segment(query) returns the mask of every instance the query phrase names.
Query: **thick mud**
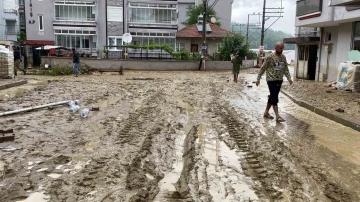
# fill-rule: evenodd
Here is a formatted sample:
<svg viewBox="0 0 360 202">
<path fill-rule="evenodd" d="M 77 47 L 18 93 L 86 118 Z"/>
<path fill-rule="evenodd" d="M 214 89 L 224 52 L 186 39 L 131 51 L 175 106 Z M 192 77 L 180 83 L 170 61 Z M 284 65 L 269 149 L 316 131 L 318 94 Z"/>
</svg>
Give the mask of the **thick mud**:
<svg viewBox="0 0 360 202">
<path fill-rule="evenodd" d="M 7 110 L 78 98 L 84 107 L 99 107 L 101 111 L 91 111 L 88 117 L 82 120 L 78 114 L 69 114 L 66 107 L 57 107 L 0 118 L 0 129 L 15 129 L 16 141 L 0 143 L 0 148 L 10 146 L 17 149 L 9 151 L 0 150 L 0 202 L 18 201 L 35 202 L 114 202 L 129 201 L 133 202 L 164 201 L 174 202 L 197 201 L 205 202 L 270 201 L 306 202 L 310 201 L 341 202 L 360 201 L 360 160 L 357 154 L 360 134 L 298 107 L 286 98 L 281 97 L 281 112 L 288 121 L 283 125 L 262 118 L 262 110 L 266 103 L 267 92 L 266 86 L 249 88 L 240 83 L 236 84 L 229 82 L 229 76 L 223 72 L 203 73 L 195 72 L 125 72 L 125 76 L 113 75 L 91 76 L 75 78 L 70 77 L 50 78 L 47 87 L 37 88 L 7 102 L 0 102 L 0 109 Z M 241 74 L 249 81 L 255 76 L 245 72 Z M 333 139 L 338 139 L 339 147 L 333 144 Z M 146 80 L 130 80 L 136 78 L 153 78 Z"/>
</svg>

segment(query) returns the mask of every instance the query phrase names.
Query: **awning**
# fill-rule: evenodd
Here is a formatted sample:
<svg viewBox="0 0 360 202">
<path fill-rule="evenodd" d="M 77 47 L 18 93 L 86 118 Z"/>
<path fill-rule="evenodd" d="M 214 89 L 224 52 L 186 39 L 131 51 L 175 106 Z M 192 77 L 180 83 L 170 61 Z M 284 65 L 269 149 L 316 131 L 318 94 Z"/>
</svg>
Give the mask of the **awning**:
<svg viewBox="0 0 360 202">
<path fill-rule="evenodd" d="M 51 46 L 45 45 L 47 46 L 42 46 L 35 49 L 38 50 L 47 50 L 54 49 L 58 49 L 71 50 L 65 47 L 59 46 Z"/>
<path fill-rule="evenodd" d="M 283 43 L 286 44 L 296 44 L 311 43 L 315 43 L 320 42 L 320 37 L 293 37 L 291 38 L 283 38 Z"/>
<path fill-rule="evenodd" d="M 26 40 L 25 43 L 25 45 L 38 45 L 43 46 L 50 45 L 54 45 L 54 41 L 50 41 L 38 40 Z"/>
</svg>

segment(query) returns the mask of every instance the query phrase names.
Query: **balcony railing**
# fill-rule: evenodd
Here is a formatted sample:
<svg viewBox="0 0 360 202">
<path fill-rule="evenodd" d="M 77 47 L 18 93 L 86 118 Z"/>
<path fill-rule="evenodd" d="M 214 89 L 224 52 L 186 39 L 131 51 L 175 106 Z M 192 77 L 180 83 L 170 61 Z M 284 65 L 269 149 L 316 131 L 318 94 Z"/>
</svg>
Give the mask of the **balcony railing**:
<svg viewBox="0 0 360 202">
<path fill-rule="evenodd" d="M 296 15 L 297 17 L 313 13 L 322 11 L 322 5 L 323 1 L 321 0 L 299 0 L 301 1 L 297 1 L 296 10 Z"/>
<path fill-rule="evenodd" d="M 3 9 L 4 13 L 15 13 L 18 12 L 14 9 Z"/>
<path fill-rule="evenodd" d="M 167 24 L 176 25 L 177 23 L 177 21 L 165 20 L 136 20 L 130 19 L 129 22 L 131 23 L 146 24 Z"/>
<path fill-rule="evenodd" d="M 94 22 L 97 20 L 94 18 L 81 18 L 65 17 L 55 17 L 55 21 L 66 21 L 81 22 Z"/>
</svg>

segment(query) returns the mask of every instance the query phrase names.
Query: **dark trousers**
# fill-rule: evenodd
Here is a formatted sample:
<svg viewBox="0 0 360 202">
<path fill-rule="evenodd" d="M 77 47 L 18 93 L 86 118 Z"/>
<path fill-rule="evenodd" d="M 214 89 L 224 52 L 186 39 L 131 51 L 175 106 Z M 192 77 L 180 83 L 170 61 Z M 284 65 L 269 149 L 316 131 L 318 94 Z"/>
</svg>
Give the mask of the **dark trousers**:
<svg viewBox="0 0 360 202">
<path fill-rule="evenodd" d="M 269 88 L 270 94 L 268 101 L 268 104 L 275 106 L 277 106 L 278 102 L 279 102 L 279 98 L 278 98 L 283 81 L 281 80 L 277 80 L 279 81 L 268 81 L 267 83 Z"/>
</svg>

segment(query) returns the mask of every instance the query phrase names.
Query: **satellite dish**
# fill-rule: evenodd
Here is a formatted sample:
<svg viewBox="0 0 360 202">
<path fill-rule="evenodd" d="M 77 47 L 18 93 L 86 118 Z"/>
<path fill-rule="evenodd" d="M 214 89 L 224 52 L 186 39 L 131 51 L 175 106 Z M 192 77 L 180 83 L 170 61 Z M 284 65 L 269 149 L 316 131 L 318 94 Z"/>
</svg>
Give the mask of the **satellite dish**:
<svg viewBox="0 0 360 202">
<path fill-rule="evenodd" d="M 122 41 L 126 43 L 131 43 L 132 39 L 132 35 L 129 33 L 124 33 L 122 37 Z"/>
<path fill-rule="evenodd" d="M 17 5 L 15 5 L 14 8 L 14 10 L 18 11 L 19 10 L 19 6 Z"/>
<path fill-rule="evenodd" d="M 210 21 L 212 22 L 210 23 L 216 23 L 216 18 L 215 17 L 211 17 Z"/>
</svg>

